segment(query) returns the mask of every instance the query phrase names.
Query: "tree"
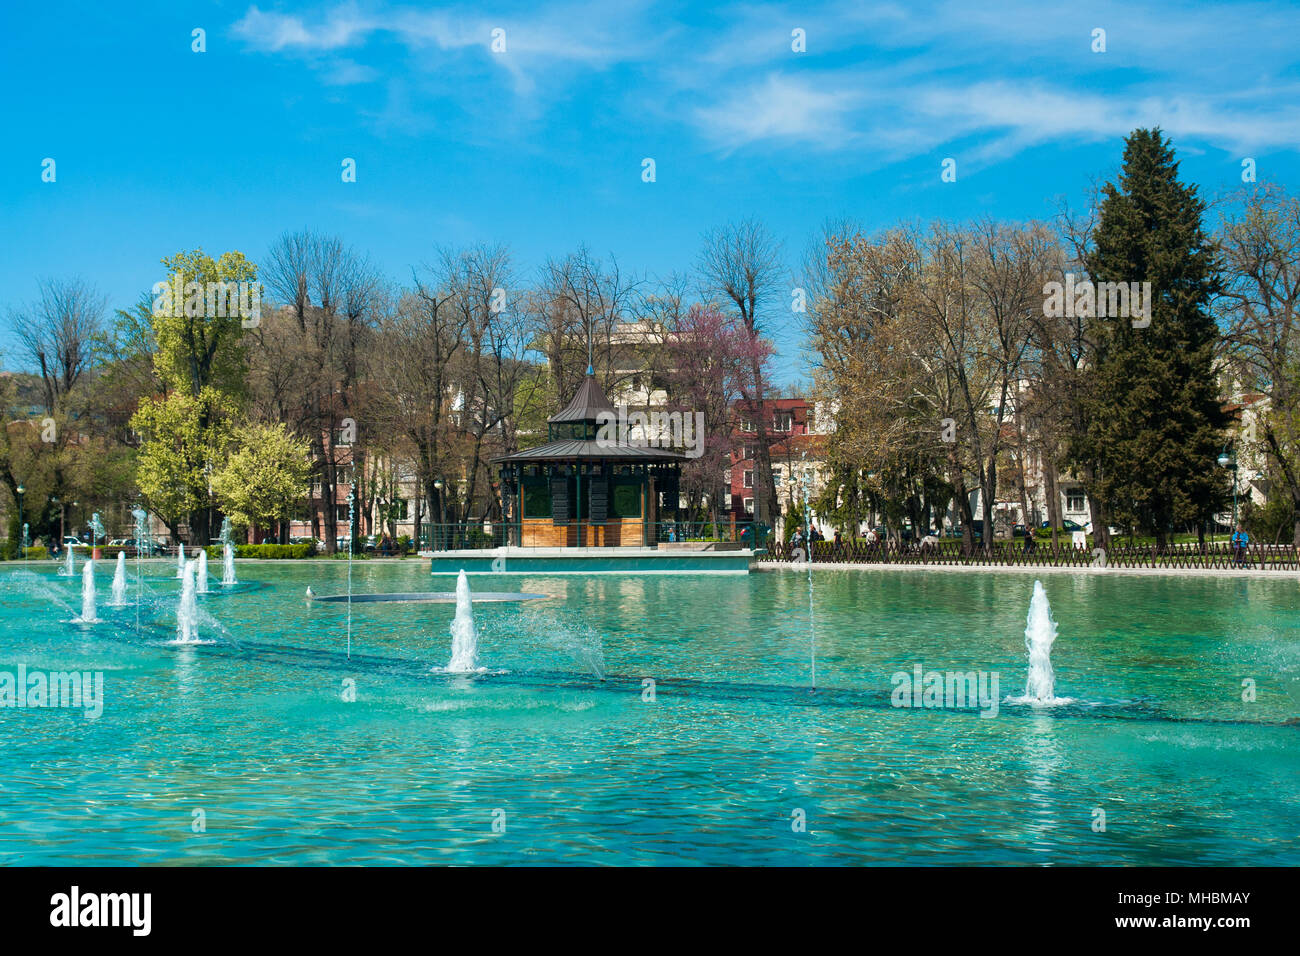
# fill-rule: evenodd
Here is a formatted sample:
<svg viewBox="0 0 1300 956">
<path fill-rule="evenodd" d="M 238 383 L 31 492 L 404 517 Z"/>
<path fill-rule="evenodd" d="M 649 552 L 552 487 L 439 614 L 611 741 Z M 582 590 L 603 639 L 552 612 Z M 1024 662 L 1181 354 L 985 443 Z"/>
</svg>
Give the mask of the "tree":
<svg viewBox="0 0 1300 956">
<path fill-rule="evenodd" d="M 1226 260 L 1223 300 L 1230 321 L 1227 342 L 1233 372 L 1242 387 L 1267 396 L 1267 409 L 1256 427 L 1253 444 L 1265 453 L 1276 488 L 1286 490 L 1294 523 L 1292 541 L 1300 547 L 1300 200 L 1273 186 L 1261 185 L 1244 196 L 1240 210 L 1226 217 L 1217 235 Z"/>
<path fill-rule="evenodd" d="M 196 397 L 178 390 L 162 398 L 142 402 L 131 424 L 144 437 L 136 468 L 137 484 L 148 505 L 168 526 L 173 536 L 179 539 L 179 525 L 184 518 L 207 508 L 211 502 L 211 480 L 227 453 L 231 429 L 230 422 L 236 411 L 233 401 L 217 389 L 208 387 Z"/>
<path fill-rule="evenodd" d="M 323 539 L 328 553 L 337 551 L 337 524 L 335 517 L 341 468 L 351 469 L 353 493 L 362 498 L 357 485 L 365 476 L 363 453 L 366 437 L 374 425 L 359 414 L 357 386 L 367 377 L 366 359 L 372 354 L 376 331 L 389 300 L 387 292 L 371 262 L 338 238 L 307 231 L 285 234 L 271 247 L 263 272 L 270 292 L 289 312 L 301 356 L 296 405 L 289 412 L 290 427 L 309 441 L 324 501 Z M 358 434 L 345 458 L 340 455 L 338 440 L 350 419 Z M 358 537 L 353 527 L 351 537 L 354 548 Z M 313 512 L 313 525 L 321 519 Z"/>
<path fill-rule="evenodd" d="M 79 279 L 48 279 L 40 282 L 38 301 L 10 317 L 25 358 L 37 368 L 43 385 L 45 406 L 48 414 L 67 412 L 66 399 L 92 364 L 102 329 L 107 300 L 90 285 Z"/>
<path fill-rule="evenodd" d="M 244 338 L 253 316 L 240 316 L 238 283 L 256 283 L 256 267 L 239 252 L 226 252 L 216 261 L 198 249 L 161 260 L 170 272 L 167 282 L 156 288 L 150 319 L 154 343 L 153 365 L 165 395 L 141 400 L 130 426 L 145 437 L 138 461 L 137 482 L 143 495 L 176 535 L 180 520 L 188 515 L 191 537 L 203 543 L 215 535 L 215 514 L 208 480 L 224 452 L 232 417 L 246 393 L 247 361 Z M 251 311 L 252 294 L 245 297 Z"/>
<path fill-rule="evenodd" d="M 709 300 L 734 308 L 742 326 L 751 338 L 757 338 L 762 332 L 760 315 L 778 289 L 781 247 L 765 225 L 753 218 L 706 232 L 698 266 L 702 291 Z M 755 459 L 754 480 L 755 522 L 772 523 L 779 514 L 775 485 L 771 467 L 771 439 L 766 399 L 770 383 L 756 351 L 748 385 L 743 396 L 743 407 L 754 429 Z"/>
<path fill-rule="evenodd" d="M 1177 522 L 1194 523 L 1202 529 L 1223 506 L 1225 479 L 1215 463 L 1228 419 L 1220 404 L 1215 362 L 1219 333 L 1209 308 L 1220 288 L 1215 245 L 1202 229 L 1203 204 L 1195 187 L 1180 183 L 1173 148 L 1158 129 L 1139 129 L 1128 137 L 1119 182 L 1105 185 L 1093 247 L 1086 252 L 1086 264 L 1093 283 L 1150 283 L 1149 323 L 1124 317 L 1092 317 L 1087 325 L 1092 351 L 1088 359 L 1090 374 L 1085 402 L 1086 431 L 1074 450 L 1074 459 L 1096 466 L 1089 494 L 1098 496 L 1106 510 L 1093 532 L 1103 547 L 1108 543 L 1107 515 L 1154 533 L 1162 547 Z"/>
<path fill-rule="evenodd" d="M 290 508 L 302 498 L 311 474 L 310 448 L 307 442 L 291 434 L 283 423 L 255 423 L 237 427 L 232 435 L 233 450 L 225 462 L 212 476 L 213 489 L 227 514 L 241 527 L 266 527 L 288 518 Z"/>
<path fill-rule="evenodd" d="M 773 350 L 770 344 L 742 327 L 735 317 L 697 304 L 665 335 L 668 373 L 666 383 L 670 408 L 681 412 L 684 418 L 699 413 L 703 420 L 703 434 L 695 435 L 701 453 L 684 464 L 680 479 L 692 512 L 698 512 L 707 498 L 715 525 L 720 519 L 720 509 L 724 496 L 723 476 L 730 467 L 735 424 L 731 410 L 746 391 L 752 392 L 753 369 L 757 366 L 765 372 Z"/>
</svg>

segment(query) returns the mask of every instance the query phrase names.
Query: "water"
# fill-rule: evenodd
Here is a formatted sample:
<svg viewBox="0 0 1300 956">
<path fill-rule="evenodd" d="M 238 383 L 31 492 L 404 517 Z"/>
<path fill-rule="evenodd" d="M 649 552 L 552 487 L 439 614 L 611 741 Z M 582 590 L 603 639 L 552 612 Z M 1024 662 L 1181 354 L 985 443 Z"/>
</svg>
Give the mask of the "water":
<svg viewBox="0 0 1300 956">
<path fill-rule="evenodd" d="M 223 568 L 222 587 L 227 588 L 233 587 L 238 583 L 236 576 L 234 549 L 232 544 L 227 540 L 223 545 Z"/>
<path fill-rule="evenodd" d="M 197 559 L 197 571 L 196 575 L 197 593 L 202 594 L 207 594 L 209 590 L 208 574 L 207 569 L 207 554 L 205 548 L 199 548 Z"/>
<path fill-rule="evenodd" d="M 442 675 L 455 604 L 355 604 L 353 661 L 346 659 L 346 605 L 303 602 L 305 590 L 337 595 L 346 589 L 345 561 L 241 561 L 239 590 L 203 598 L 198 628 L 210 643 L 175 646 L 178 586 L 165 559 L 142 562 L 146 585 L 141 635 L 126 612 L 79 629 L 49 593 L 76 605 L 77 584 L 38 564 L 25 578 L 0 566 L 0 671 L 28 668 L 104 671 L 105 713 L 92 722 L 73 711 L 0 709 L 0 865 L 714 864 L 855 865 L 1300 866 L 1300 727 L 1300 703 L 1286 692 L 1300 668 L 1300 592 L 1295 581 L 1046 574 L 1042 583 L 1060 634 L 1050 652 L 1058 706 L 1004 705 L 991 720 L 970 711 L 891 708 L 890 674 L 913 669 L 997 671 L 1005 692 L 1023 689 L 1032 576 L 914 571 L 817 571 L 817 692 L 810 693 L 806 574 L 470 576 L 476 590 L 545 592 L 547 601 L 474 605 L 478 665 L 486 672 Z M 356 561 L 357 593 L 448 590 L 422 561 Z M 194 809 L 206 810 L 208 832 L 191 831 Z M 793 810 L 807 813 L 807 833 L 791 832 Z M 1106 810 L 1107 832 L 1092 832 L 1093 809 Z M 491 831 L 496 808 L 506 811 L 506 833 Z M 604 682 L 586 663 L 602 648 Z M 1256 699 L 1242 701 L 1244 678 L 1256 681 Z M 344 700 L 344 680 L 355 681 L 355 701 Z"/>
<path fill-rule="evenodd" d="M 75 564 L 74 551 L 73 547 L 66 547 L 65 559 L 64 566 L 58 572 L 61 576 L 70 577 L 75 577 L 74 562 Z"/>
<path fill-rule="evenodd" d="M 79 617 L 74 619 L 74 623 L 89 624 L 99 624 L 96 607 L 96 590 L 94 576 L 94 560 L 87 560 L 83 566 L 82 581 L 82 598 L 81 613 Z"/>
<path fill-rule="evenodd" d="M 448 673 L 467 673 L 475 671 L 478 667 L 477 654 L 477 634 L 475 626 L 470 587 L 465 571 L 461 570 L 458 576 L 456 588 L 456 605 L 455 616 L 450 627 L 452 642 L 451 659 L 446 668 Z"/>
<path fill-rule="evenodd" d="M 186 562 L 183 572 L 182 588 L 176 611 L 176 642 L 184 644 L 199 642 L 198 627 L 198 612 L 196 594 L 196 567 L 194 562 Z"/>
<path fill-rule="evenodd" d="M 127 606 L 126 554 L 123 550 L 118 552 L 111 592 L 110 606 L 117 607 Z"/>
<path fill-rule="evenodd" d="M 176 578 L 183 581 L 186 571 L 186 562 L 183 544 L 178 544 L 178 550 L 176 572 Z"/>
</svg>

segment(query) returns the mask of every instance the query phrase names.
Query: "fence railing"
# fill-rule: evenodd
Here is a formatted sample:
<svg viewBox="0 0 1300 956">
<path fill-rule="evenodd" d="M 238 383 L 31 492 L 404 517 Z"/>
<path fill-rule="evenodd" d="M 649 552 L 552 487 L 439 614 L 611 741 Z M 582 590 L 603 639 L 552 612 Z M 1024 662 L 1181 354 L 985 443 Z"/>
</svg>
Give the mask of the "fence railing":
<svg viewBox="0 0 1300 956">
<path fill-rule="evenodd" d="M 534 534 L 532 526 L 525 528 L 520 522 L 467 523 L 425 525 L 421 530 L 418 547 L 423 551 L 478 550 L 507 546 L 518 547 L 548 547 L 545 536 Z M 738 543 L 747 548 L 764 547 L 770 537 L 767 527 L 747 522 L 675 521 L 662 521 L 639 527 L 637 543 L 726 542 Z M 597 526 L 585 520 L 581 524 L 585 546 L 594 540 L 592 529 Z M 557 528 L 573 528 L 574 524 L 553 526 Z"/>
<path fill-rule="evenodd" d="M 1300 551 L 1293 545 L 1254 545 L 1241 549 L 1225 544 L 1208 544 L 1204 547 L 1180 545 L 1163 548 L 1152 546 L 1117 546 L 1103 550 L 1083 547 L 1040 545 L 1026 550 L 1022 541 L 994 542 L 988 550 L 979 545 L 967 550 L 961 541 L 941 541 L 935 544 L 881 541 L 873 543 L 847 542 L 837 546 L 832 542 L 815 543 L 812 561 L 818 564 L 878 563 L 924 566 L 966 566 L 1116 568 L 1261 569 L 1284 571 L 1300 571 Z M 807 548 L 773 541 L 765 554 L 756 556 L 759 561 L 780 562 L 807 561 Z"/>
</svg>

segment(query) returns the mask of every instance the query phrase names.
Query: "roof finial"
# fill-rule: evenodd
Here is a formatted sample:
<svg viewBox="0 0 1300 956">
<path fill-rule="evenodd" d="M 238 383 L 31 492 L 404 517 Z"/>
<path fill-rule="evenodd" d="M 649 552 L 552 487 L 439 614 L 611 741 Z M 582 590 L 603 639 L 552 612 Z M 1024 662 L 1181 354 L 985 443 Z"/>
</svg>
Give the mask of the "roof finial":
<svg viewBox="0 0 1300 956">
<path fill-rule="evenodd" d="M 589 320 L 586 327 L 587 336 L 588 366 L 586 373 L 587 376 L 594 376 L 594 365 L 592 355 L 592 326 Z"/>
</svg>

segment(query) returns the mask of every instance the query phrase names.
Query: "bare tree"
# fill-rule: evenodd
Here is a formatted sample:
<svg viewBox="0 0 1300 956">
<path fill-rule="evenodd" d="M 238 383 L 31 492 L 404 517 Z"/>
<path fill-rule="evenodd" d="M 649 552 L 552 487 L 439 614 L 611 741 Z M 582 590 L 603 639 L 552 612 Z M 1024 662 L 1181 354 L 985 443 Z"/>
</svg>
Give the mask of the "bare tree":
<svg viewBox="0 0 1300 956">
<path fill-rule="evenodd" d="M 376 270 L 365 257 L 346 247 L 340 239 L 306 231 L 284 234 L 271 248 L 261 275 L 273 296 L 286 305 L 299 336 L 304 376 L 300 384 L 301 400 L 290 424 L 311 443 L 326 509 L 322 530 L 327 552 L 337 551 L 336 507 L 341 465 L 349 467 L 358 501 L 364 493 L 363 453 L 365 432 L 372 424 L 359 419 L 356 388 L 363 378 L 367 344 L 377 325 L 377 309 L 386 296 Z M 339 452 L 339 438 L 348 419 L 357 425 L 357 440 L 344 458 Z M 352 546 L 356 548 L 356 526 L 351 530 Z"/>
<path fill-rule="evenodd" d="M 705 234 L 704 245 L 697 267 L 702 291 L 706 298 L 735 310 L 742 326 L 752 338 L 763 333 L 761 317 L 772 297 L 778 291 L 781 272 L 781 248 L 778 242 L 761 222 L 751 218 L 711 230 Z M 749 393 L 743 396 L 744 409 L 754 430 L 755 456 L 755 522 L 773 523 L 779 514 L 777 497 L 771 467 L 771 439 L 766 402 L 770 384 L 764 369 L 755 362 L 749 384 Z"/>
<path fill-rule="evenodd" d="M 99 338 L 103 332 L 107 299 L 85 280 L 74 279 L 45 279 L 39 283 L 37 301 L 10 317 L 24 356 L 38 372 L 42 381 L 46 410 L 51 415 L 63 410 L 64 401 L 93 363 Z"/>
<path fill-rule="evenodd" d="M 1226 262 L 1223 302 L 1229 317 L 1228 352 L 1241 384 L 1268 397 L 1267 410 L 1259 419 L 1254 438 L 1285 487 L 1295 509 L 1293 542 L 1300 546 L 1300 201 L 1275 186 L 1262 184 L 1242 198 L 1241 208 L 1225 218 L 1218 237 Z"/>
</svg>

